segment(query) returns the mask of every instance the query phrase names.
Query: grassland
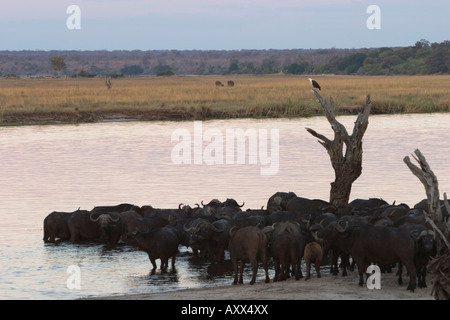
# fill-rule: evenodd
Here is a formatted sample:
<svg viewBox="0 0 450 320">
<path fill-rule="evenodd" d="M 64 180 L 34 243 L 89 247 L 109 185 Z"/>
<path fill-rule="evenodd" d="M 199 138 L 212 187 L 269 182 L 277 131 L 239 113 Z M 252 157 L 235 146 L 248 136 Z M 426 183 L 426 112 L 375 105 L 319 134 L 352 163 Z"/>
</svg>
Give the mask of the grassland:
<svg viewBox="0 0 450 320">
<path fill-rule="evenodd" d="M 186 120 L 219 118 L 266 117 L 302 117 L 323 114 L 311 91 L 311 86 L 306 76 L 271 75 L 267 76 L 186 76 L 112 79 L 112 90 L 107 90 L 103 78 L 79 79 L 0 79 L 0 124 L 27 124 L 65 122 L 86 122 L 104 120 L 128 119 L 147 120 Z M 357 113 L 361 109 L 369 92 L 374 103 L 372 113 L 403 113 L 444 112 L 450 110 L 450 75 L 420 76 L 339 76 L 326 75 L 313 77 L 322 85 L 321 94 L 325 97 L 332 96 L 336 104 L 336 112 L 340 114 Z M 225 83 L 225 87 L 215 87 L 216 79 Z M 227 80 L 234 80 L 235 87 L 226 87 Z"/>
</svg>

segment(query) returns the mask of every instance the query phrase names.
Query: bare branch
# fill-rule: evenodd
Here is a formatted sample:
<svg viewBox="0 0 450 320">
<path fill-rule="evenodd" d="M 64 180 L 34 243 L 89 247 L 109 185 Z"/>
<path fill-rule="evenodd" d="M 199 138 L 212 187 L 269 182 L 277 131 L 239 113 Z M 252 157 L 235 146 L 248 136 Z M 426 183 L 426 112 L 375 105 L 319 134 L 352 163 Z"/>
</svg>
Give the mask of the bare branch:
<svg viewBox="0 0 450 320">
<path fill-rule="evenodd" d="M 446 237 L 441 230 L 434 222 L 430 217 L 429 214 L 425 214 L 425 221 L 431 225 L 434 230 L 435 231 L 440 235 L 443 241 L 447 247 L 450 252 L 450 244 L 447 239 Z"/>
<path fill-rule="evenodd" d="M 363 112 L 358 114 L 358 117 L 355 123 L 354 129 L 353 132 L 352 137 L 358 140 L 361 139 L 365 132 L 367 128 L 368 124 L 368 120 L 370 113 L 372 105 L 372 103 L 370 99 L 370 94 L 368 94 L 366 98 L 366 103 Z"/>
<path fill-rule="evenodd" d="M 444 205 L 448 213 L 450 214 L 450 205 L 447 198 L 447 195 L 444 191 Z"/>
<path fill-rule="evenodd" d="M 310 128 L 305 128 L 310 134 L 323 141 L 319 141 L 319 143 L 324 144 L 322 145 L 328 144 L 332 143 L 331 142 L 328 138 L 323 135 L 318 133 L 314 130 Z"/>
</svg>

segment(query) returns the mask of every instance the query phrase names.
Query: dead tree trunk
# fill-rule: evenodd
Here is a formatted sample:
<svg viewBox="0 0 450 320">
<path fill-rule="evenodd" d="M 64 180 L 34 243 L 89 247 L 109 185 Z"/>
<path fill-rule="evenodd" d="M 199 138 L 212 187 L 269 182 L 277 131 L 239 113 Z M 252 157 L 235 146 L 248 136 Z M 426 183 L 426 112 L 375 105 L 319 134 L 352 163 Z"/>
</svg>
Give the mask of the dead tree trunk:
<svg viewBox="0 0 450 320">
<path fill-rule="evenodd" d="M 428 213 L 425 220 L 432 226 L 437 236 L 437 252 L 436 257 L 429 262 L 427 269 L 432 278 L 433 284 L 432 293 L 437 300 L 450 300 L 450 246 L 449 242 L 450 232 L 450 220 L 446 221 L 443 219 L 439 197 L 438 181 L 422 153 L 417 148 L 414 152 L 417 157 L 412 156 L 419 163 L 420 168 L 412 163 L 407 155 L 403 160 L 414 175 L 421 181 L 425 188 L 428 202 Z M 450 209 L 445 192 L 444 195 L 444 203 L 448 210 Z"/>
<path fill-rule="evenodd" d="M 450 245 L 448 239 L 450 231 L 448 224 L 443 220 L 439 196 L 440 198 L 437 178 L 423 155 L 417 148 L 414 152 L 417 158 L 413 156 L 415 160 L 420 164 L 420 168 L 413 164 L 407 155 L 403 160 L 415 176 L 421 181 L 425 188 L 428 202 L 428 215 L 427 220 L 438 233 L 440 241 L 437 242 L 437 251 L 439 256 L 443 251 L 444 245 L 450 251 Z"/>
<path fill-rule="evenodd" d="M 362 139 L 368 125 L 368 119 L 372 104 L 370 99 L 370 95 L 367 95 L 365 106 L 363 112 L 358 115 L 352 134 L 350 136 L 345 127 L 336 120 L 334 101 L 330 97 L 330 106 L 327 100 L 322 98 L 316 90 L 312 90 L 321 105 L 324 112 L 334 132 L 334 139 L 331 140 L 309 128 L 305 128 L 310 134 L 318 138 L 320 143 L 328 152 L 335 174 L 335 181 L 331 183 L 330 200 L 329 202 L 333 204 L 347 204 L 349 200 L 353 182 L 362 174 Z"/>
</svg>

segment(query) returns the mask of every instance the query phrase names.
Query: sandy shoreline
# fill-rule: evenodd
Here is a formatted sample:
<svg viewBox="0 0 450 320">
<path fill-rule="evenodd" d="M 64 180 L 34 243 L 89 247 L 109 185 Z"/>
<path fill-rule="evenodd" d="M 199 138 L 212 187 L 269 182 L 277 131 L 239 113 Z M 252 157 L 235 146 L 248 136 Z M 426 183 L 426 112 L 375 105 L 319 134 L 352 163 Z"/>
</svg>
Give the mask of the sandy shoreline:
<svg viewBox="0 0 450 320">
<path fill-rule="evenodd" d="M 431 281 L 427 278 L 428 288 L 421 289 L 417 288 L 414 292 L 407 291 L 406 288 L 409 277 L 403 276 L 404 285 L 398 285 L 395 272 L 381 275 L 381 289 L 368 289 L 366 286 L 362 287 L 358 286 L 358 276 L 356 271 L 349 272 L 349 276 L 345 277 L 325 274 L 319 279 L 314 276 L 306 282 L 303 278 L 297 281 L 291 278 L 283 282 L 271 282 L 267 284 L 262 282 L 258 282 L 253 285 L 248 285 L 249 279 L 244 279 L 244 285 L 231 285 L 232 278 L 229 285 L 209 288 L 187 289 L 167 292 L 155 293 L 149 293 L 91 298 L 88 300 L 435 300 L 431 294 L 432 285 Z"/>
</svg>

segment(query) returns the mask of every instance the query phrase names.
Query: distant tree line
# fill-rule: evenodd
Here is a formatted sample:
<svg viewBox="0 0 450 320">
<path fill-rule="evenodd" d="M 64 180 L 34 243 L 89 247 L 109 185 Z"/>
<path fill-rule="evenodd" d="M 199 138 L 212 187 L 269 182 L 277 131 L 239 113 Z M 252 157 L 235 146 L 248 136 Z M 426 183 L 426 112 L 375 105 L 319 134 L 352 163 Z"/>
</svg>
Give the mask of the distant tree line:
<svg viewBox="0 0 450 320">
<path fill-rule="evenodd" d="M 408 47 L 396 47 L 349 49 L 324 49 L 258 50 L 161 50 L 143 51 L 139 50 L 127 51 L 118 50 L 110 51 L 0 51 L 0 76 L 12 75 L 23 76 L 58 76 L 62 75 L 77 77 L 109 76 L 113 77 L 151 75 L 169 76 L 175 74 L 216 75 L 239 74 L 269 74 L 282 72 L 288 74 L 356 74 L 361 75 L 430 74 L 450 72 L 450 40 L 435 44 L 423 39 Z"/>
<path fill-rule="evenodd" d="M 387 75 L 404 74 L 408 75 L 421 74 L 450 73 L 450 41 L 445 41 L 442 43 L 435 43 L 431 44 L 426 40 L 420 40 L 413 46 L 401 48 L 380 48 L 361 51 L 352 53 L 343 57 L 333 56 L 326 63 L 314 65 L 306 62 L 291 64 L 285 67 L 283 71 L 290 74 L 319 73 L 350 74 L 369 75 Z"/>
</svg>

